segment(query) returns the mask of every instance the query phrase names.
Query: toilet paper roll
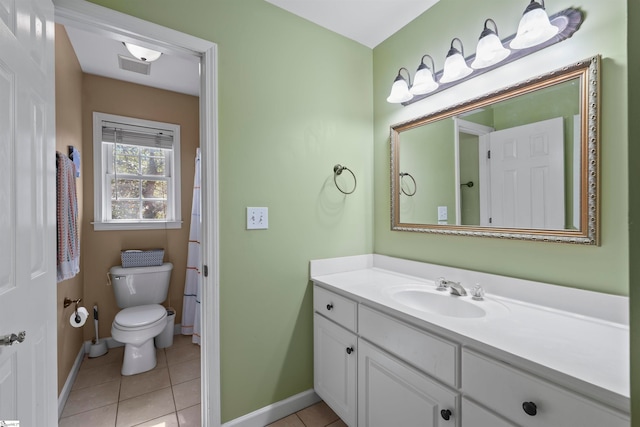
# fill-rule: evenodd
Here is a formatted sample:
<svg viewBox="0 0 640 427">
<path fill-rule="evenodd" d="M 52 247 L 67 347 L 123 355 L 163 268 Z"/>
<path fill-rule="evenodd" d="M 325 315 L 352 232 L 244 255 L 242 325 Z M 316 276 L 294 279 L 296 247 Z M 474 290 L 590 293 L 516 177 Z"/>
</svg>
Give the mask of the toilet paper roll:
<svg viewBox="0 0 640 427">
<path fill-rule="evenodd" d="M 77 328 L 81 327 L 85 324 L 89 314 L 88 313 L 87 309 L 84 307 L 79 307 L 76 314 L 75 310 L 71 315 L 70 318 L 70 322 L 71 326 Z"/>
</svg>

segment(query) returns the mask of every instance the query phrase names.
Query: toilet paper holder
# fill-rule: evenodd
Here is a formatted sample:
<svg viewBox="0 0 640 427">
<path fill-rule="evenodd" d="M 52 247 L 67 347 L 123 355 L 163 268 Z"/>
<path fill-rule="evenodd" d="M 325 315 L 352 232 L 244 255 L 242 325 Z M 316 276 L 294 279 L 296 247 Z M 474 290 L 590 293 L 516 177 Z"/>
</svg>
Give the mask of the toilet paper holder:
<svg viewBox="0 0 640 427">
<path fill-rule="evenodd" d="M 72 303 L 75 304 L 75 318 L 77 323 L 81 322 L 80 321 L 80 317 L 78 314 L 78 304 L 82 301 L 82 297 L 75 300 L 72 300 L 66 297 L 65 296 L 64 303 L 64 308 L 66 308 L 72 304 Z"/>
</svg>

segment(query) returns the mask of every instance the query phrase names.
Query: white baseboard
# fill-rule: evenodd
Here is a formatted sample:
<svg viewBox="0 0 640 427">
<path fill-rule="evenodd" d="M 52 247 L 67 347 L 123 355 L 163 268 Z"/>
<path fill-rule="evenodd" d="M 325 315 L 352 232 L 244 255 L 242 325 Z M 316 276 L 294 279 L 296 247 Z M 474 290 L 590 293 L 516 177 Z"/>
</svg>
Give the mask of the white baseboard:
<svg viewBox="0 0 640 427">
<path fill-rule="evenodd" d="M 222 427 L 262 427 L 301 410 L 320 401 L 320 397 L 312 389 L 300 393 L 286 399 L 267 406 L 223 424 Z"/>
<path fill-rule="evenodd" d="M 71 391 L 71 389 L 76 378 L 85 354 L 86 343 L 83 347 L 82 345 L 76 358 L 59 396 L 58 401 L 58 420 L 62 414 L 65 405 Z"/>
</svg>

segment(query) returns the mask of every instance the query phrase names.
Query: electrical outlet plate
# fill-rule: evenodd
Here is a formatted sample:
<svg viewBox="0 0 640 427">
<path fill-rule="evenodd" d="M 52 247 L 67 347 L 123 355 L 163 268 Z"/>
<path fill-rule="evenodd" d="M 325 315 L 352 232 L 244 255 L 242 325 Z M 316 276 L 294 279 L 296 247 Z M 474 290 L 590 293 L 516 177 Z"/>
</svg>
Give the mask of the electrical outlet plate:
<svg viewBox="0 0 640 427">
<path fill-rule="evenodd" d="M 268 207 L 247 207 L 246 216 L 247 214 L 247 226 L 246 226 L 248 230 L 261 229 L 268 229 Z"/>
<path fill-rule="evenodd" d="M 438 221 L 444 221 L 448 220 L 448 217 L 447 206 L 438 206 Z"/>
</svg>

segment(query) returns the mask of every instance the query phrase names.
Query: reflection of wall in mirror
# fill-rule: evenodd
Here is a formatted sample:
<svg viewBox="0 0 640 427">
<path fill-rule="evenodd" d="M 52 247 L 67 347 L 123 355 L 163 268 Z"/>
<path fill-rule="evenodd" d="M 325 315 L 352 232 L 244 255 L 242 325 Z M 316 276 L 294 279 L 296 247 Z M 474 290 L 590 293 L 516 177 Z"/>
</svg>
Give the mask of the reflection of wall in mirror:
<svg viewBox="0 0 640 427">
<path fill-rule="evenodd" d="M 401 153 L 398 172 L 410 172 L 418 184 L 415 196 L 410 197 L 400 193 L 400 223 L 438 224 L 438 206 L 447 206 L 449 213 L 447 224 L 455 224 L 455 197 L 454 139 L 454 126 L 453 119 L 445 119 L 426 126 L 418 127 L 402 133 L 401 143 Z"/>
<path fill-rule="evenodd" d="M 491 115 L 487 110 L 463 117 L 465 120 L 480 124 L 491 126 L 497 130 L 501 130 L 558 117 L 564 117 L 565 173 L 565 228 L 570 229 L 575 228 L 573 215 L 574 205 L 574 184 L 580 180 L 574 181 L 574 173 L 580 173 L 580 164 L 574 165 L 574 157 L 569 154 L 574 152 L 574 115 L 580 114 L 580 83 L 578 78 L 560 84 L 538 90 L 523 97 L 518 97 L 498 103 L 493 106 Z"/>
<path fill-rule="evenodd" d="M 479 225 L 480 221 L 479 160 L 479 136 L 460 132 L 459 137 L 460 180 L 461 186 L 460 194 L 461 202 L 461 225 Z M 473 185 L 470 187 L 464 184 L 472 181 Z"/>
</svg>

